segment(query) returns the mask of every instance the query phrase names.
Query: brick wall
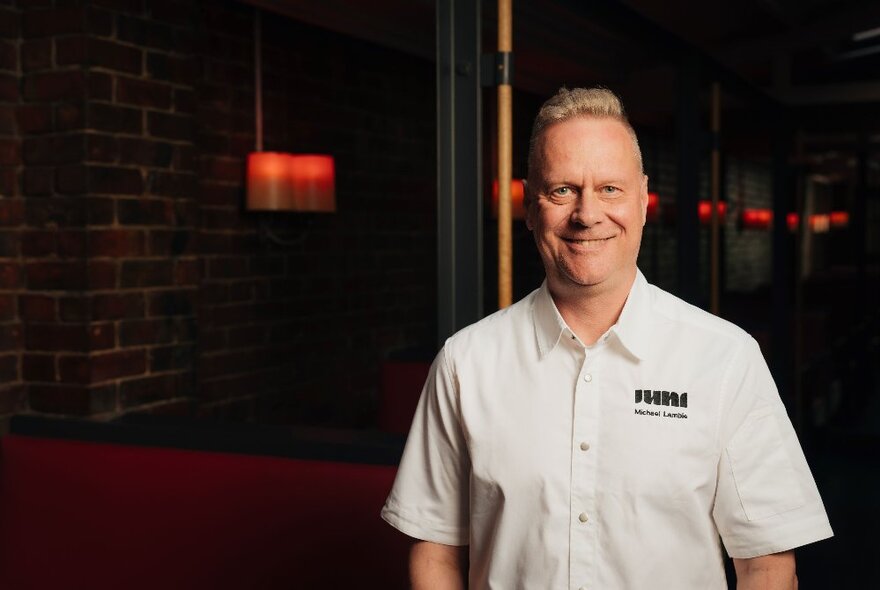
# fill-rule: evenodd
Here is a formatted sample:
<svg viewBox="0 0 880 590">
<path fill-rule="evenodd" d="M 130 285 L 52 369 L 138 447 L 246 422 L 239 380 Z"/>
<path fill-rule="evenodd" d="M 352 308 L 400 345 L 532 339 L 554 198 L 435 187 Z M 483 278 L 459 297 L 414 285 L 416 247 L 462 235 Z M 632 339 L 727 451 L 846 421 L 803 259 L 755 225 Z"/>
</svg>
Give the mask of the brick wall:
<svg viewBox="0 0 880 590">
<path fill-rule="evenodd" d="M 233 1 L 109 0 L 21 0 L 0 4 L 0 248 L 0 417 L 21 411 L 109 418 L 128 412 L 158 412 L 264 421 L 371 425 L 378 386 L 378 362 L 396 350 L 432 344 L 435 330 L 435 192 L 434 69 L 431 63 L 279 17 L 267 16 L 264 26 L 265 149 L 331 153 L 337 159 L 337 214 L 256 214 L 243 211 L 244 156 L 254 147 L 253 8 Z M 265 224 L 289 244 L 279 246 L 263 239 Z"/>
</svg>

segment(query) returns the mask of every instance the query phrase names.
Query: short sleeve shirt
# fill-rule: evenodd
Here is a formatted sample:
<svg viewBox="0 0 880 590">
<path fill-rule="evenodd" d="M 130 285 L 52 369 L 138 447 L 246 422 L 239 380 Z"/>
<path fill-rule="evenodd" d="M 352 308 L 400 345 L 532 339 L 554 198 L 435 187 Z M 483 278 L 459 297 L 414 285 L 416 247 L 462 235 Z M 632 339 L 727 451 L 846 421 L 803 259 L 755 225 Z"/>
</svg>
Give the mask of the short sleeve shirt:
<svg viewBox="0 0 880 590">
<path fill-rule="evenodd" d="M 757 343 L 744 331 L 647 283 L 639 271 L 618 321 L 594 346 L 584 346 L 562 319 L 545 284 L 525 299 L 474 324 L 448 339 L 434 362 L 421 397 L 393 489 L 381 514 L 388 523 L 414 538 L 452 545 L 469 545 L 471 589 L 726 589 L 721 544 L 733 558 L 747 558 L 788 550 L 833 535 L 818 490 Z"/>
</svg>

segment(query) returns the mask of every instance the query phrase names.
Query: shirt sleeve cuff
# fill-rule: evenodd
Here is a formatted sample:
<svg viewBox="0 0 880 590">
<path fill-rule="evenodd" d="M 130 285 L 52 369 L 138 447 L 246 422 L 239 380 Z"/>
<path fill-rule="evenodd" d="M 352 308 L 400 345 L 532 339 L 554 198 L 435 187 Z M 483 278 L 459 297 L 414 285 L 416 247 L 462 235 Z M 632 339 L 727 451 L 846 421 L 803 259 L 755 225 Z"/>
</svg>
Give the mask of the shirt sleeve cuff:
<svg viewBox="0 0 880 590">
<path fill-rule="evenodd" d="M 381 518 L 401 532 L 409 536 L 420 540 L 454 546 L 464 546 L 469 544 L 468 533 L 455 527 L 448 527 L 437 524 L 427 525 L 405 515 L 401 511 L 386 504 L 381 511 Z"/>
<path fill-rule="evenodd" d="M 730 558 L 745 559 L 791 550 L 795 548 L 832 537 L 833 533 L 827 518 L 816 519 L 811 522 L 793 524 L 787 527 L 762 529 L 750 534 L 729 535 L 722 538 Z"/>
</svg>

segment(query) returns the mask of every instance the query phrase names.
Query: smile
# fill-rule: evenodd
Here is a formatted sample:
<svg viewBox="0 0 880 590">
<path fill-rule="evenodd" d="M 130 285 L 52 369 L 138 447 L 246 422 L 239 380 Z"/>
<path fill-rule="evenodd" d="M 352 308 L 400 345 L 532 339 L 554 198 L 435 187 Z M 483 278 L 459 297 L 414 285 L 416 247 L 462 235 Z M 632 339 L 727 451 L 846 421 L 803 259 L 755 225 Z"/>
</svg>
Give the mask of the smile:
<svg viewBox="0 0 880 590">
<path fill-rule="evenodd" d="M 601 243 L 606 242 L 613 238 L 615 236 L 611 236 L 606 238 L 584 239 L 578 239 L 564 238 L 562 239 L 568 243 L 580 245 L 596 245 Z"/>
</svg>

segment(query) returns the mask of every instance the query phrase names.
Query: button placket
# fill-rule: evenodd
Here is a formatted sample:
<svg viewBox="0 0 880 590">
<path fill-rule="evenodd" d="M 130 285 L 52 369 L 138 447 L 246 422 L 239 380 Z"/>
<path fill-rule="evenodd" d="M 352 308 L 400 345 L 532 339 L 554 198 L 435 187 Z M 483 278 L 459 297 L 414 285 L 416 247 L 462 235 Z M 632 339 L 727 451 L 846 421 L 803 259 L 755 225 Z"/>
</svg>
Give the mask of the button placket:
<svg viewBox="0 0 880 590">
<path fill-rule="evenodd" d="M 586 349 L 575 390 L 576 396 L 573 415 L 571 506 L 570 588 L 578 588 L 593 579 L 595 574 L 596 537 L 597 531 L 593 521 L 595 508 L 595 491 L 597 463 L 594 452 L 589 452 L 595 440 L 599 421 L 599 405 L 593 370 L 597 355 L 594 349 Z"/>
</svg>

